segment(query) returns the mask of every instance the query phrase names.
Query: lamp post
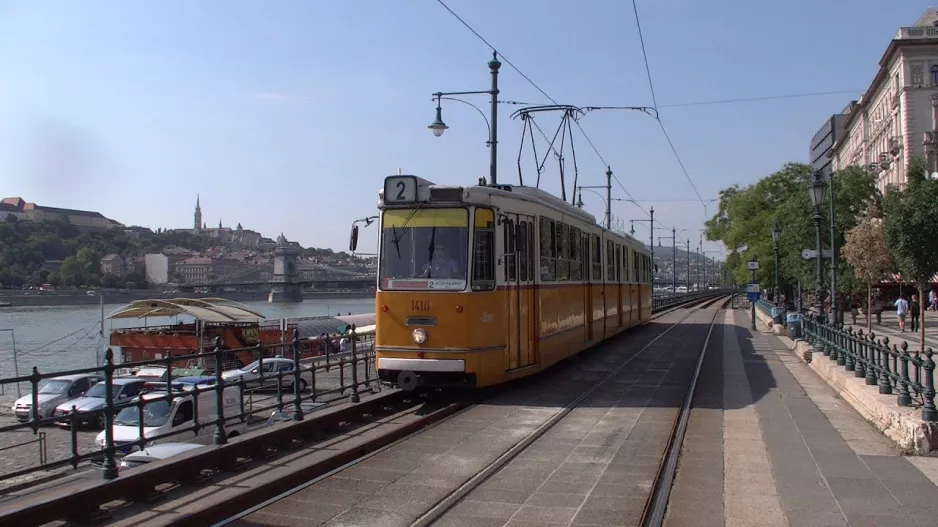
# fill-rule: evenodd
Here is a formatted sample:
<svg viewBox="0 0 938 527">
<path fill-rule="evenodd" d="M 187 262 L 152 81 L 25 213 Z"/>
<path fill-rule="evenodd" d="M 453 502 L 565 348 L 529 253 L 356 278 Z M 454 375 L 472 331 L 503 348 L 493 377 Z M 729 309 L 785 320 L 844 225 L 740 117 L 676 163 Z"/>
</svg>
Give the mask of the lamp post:
<svg viewBox="0 0 938 527">
<path fill-rule="evenodd" d="M 672 241 L 672 294 L 676 294 L 676 270 L 677 272 L 676 263 L 676 233 L 679 231 L 675 228 L 672 228 L 672 237 L 659 237 L 659 246 L 662 239 L 666 239 L 670 238 Z M 687 229 L 681 229 L 682 232 Z"/>
<path fill-rule="evenodd" d="M 605 222 L 607 231 L 612 229 L 611 222 L 612 218 L 611 213 L 611 202 L 613 199 L 611 196 L 611 184 L 612 174 L 611 167 L 607 166 L 607 171 L 605 172 L 607 184 L 604 186 L 577 186 L 575 190 L 577 191 L 578 195 L 577 207 L 581 208 L 583 207 L 582 196 L 582 189 L 605 189 L 606 193 L 605 197 L 606 205 Z"/>
<path fill-rule="evenodd" d="M 689 250 L 690 246 L 690 242 L 689 237 L 686 241 L 686 251 L 687 271 L 685 283 L 687 291 L 687 293 L 690 293 L 690 266 L 691 262 Z"/>
<path fill-rule="evenodd" d="M 455 92 L 437 92 L 433 94 L 437 102 L 436 113 L 436 118 L 428 127 L 436 137 L 440 137 L 448 127 L 442 120 L 441 100 L 446 96 L 459 95 L 489 94 L 491 98 L 489 137 L 488 145 L 490 149 L 490 186 L 497 186 L 497 107 L 499 90 L 498 89 L 498 71 L 501 65 L 497 58 L 497 52 L 493 52 L 493 58 L 488 63 L 491 74 L 491 86 L 490 90 Z"/>
<path fill-rule="evenodd" d="M 840 323 L 838 294 L 837 289 L 837 248 L 835 230 L 835 205 L 834 176 L 832 172 L 828 178 L 830 189 L 828 195 L 830 218 L 830 235 L 831 259 L 831 282 L 830 286 L 831 290 L 831 317 L 834 324 Z"/>
<path fill-rule="evenodd" d="M 781 228 L 776 222 L 771 232 L 774 245 L 774 281 L 773 298 L 775 302 L 778 306 L 779 282 L 779 240 L 780 242 Z"/>
<path fill-rule="evenodd" d="M 826 186 L 822 180 L 820 171 L 815 171 L 813 183 L 809 186 L 809 191 L 811 202 L 814 207 L 814 219 L 816 230 L 816 246 L 817 254 L 816 258 L 817 292 L 817 307 L 819 320 L 823 322 L 824 318 L 823 304 L 823 300 L 822 296 L 823 292 L 823 258 L 821 232 L 821 224 L 822 220 L 821 207 L 824 201 L 826 190 Z"/>
</svg>

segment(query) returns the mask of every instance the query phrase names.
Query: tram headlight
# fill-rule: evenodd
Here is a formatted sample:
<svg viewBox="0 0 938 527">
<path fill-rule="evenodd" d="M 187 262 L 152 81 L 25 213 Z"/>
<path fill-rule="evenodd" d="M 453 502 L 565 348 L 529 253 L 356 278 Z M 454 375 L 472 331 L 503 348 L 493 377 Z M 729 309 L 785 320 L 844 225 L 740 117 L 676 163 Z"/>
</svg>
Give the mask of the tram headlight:
<svg viewBox="0 0 938 527">
<path fill-rule="evenodd" d="M 414 342 L 419 345 L 425 343 L 427 339 L 427 334 L 425 330 L 421 328 L 417 328 L 412 331 L 412 337 Z"/>
</svg>

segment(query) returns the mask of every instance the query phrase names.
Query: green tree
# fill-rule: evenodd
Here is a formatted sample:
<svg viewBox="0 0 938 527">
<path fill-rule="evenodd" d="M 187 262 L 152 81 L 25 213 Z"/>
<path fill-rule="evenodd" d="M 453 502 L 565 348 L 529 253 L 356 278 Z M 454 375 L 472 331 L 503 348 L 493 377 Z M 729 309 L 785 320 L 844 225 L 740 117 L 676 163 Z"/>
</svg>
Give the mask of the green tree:
<svg viewBox="0 0 938 527">
<path fill-rule="evenodd" d="M 872 217 L 875 213 L 866 216 L 853 228 L 847 232 L 845 244 L 842 251 L 844 258 L 852 267 L 856 277 L 867 285 L 867 298 L 865 311 L 868 331 L 872 329 L 871 309 L 872 301 L 872 285 L 879 282 L 887 271 L 895 268 L 891 252 L 886 244 L 883 224 L 880 219 Z"/>
<path fill-rule="evenodd" d="M 782 229 L 780 244 L 780 280 L 784 283 L 800 282 L 808 286 L 816 283 L 816 267 L 814 261 L 806 261 L 801 258 L 802 250 L 815 248 L 814 208 L 811 203 L 808 188 L 813 178 L 812 168 L 806 164 L 788 163 L 780 170 L 745 188 L 734 186 L 721 192 L 719 209 L 714 217 L 706 223 L 708 240 L 724 242 L 731 254 L 739 253 L 739 258 L 727 259 L 727 267 L 739 283 L 749 282 L 750 278 L 745 263 L 754 255 L 762 264 L 756 278 L 765 288 L 773 282 L 774 247 L 770 232 L 776 221 Z M 855 226 L 860 216 L 870 205 L 879 202 L 875 177 L 862 169 L 851 167 L 835 173 L 833 180 L 835 213 L 835 238 L 838 248 L 843 246 L 845 232 Z M 842 292 L 858 290 L 860 286 L 849 265 L 841 257 L 838 267 L 838 290 Z M 822 247 L 830 248 L 830 222 L 828 204 L 821 208 L 821 225 Z"/>
<path fill-rule="evenodd" d="M 924 163 L 917 161 L 909 164 L 906 188 L 890 187 L 887 191 L 882 204 L 884 215 L 884 228 L 885 240 L 890 247 L 903 280 L 911 280 L 917 284 L 921 312 L 924 316 L 924 290 L 930 280 L 938 271 L 938 189 L 938 182 L 925 177 Z M 924 350 L 924 323 L 920 331 L 920 344 Z"/>
</svg>

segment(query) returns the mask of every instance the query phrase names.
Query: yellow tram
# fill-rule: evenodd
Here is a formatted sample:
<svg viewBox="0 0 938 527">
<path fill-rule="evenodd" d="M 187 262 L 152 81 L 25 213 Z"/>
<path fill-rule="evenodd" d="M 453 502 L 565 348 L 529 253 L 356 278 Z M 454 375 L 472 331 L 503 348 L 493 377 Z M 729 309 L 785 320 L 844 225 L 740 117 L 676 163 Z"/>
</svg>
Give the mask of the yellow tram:
<svg viewBox="0 0 938 527">
<path fill-rule="evenodd" d="M 441 186 L 415 176 L 397 175 L 386 178 L 380 201 L 378 289 L 376 297 L 376 366 L 380 379 L 409 391 L 418 387 L 489 386 L 534 374 L 601 341 L 650 319 L 652 309 L 651 260 L 648 248 L 636 239 L 601 228 L 591 215 L 539 189 L 519 186 Z"/>
</svg>

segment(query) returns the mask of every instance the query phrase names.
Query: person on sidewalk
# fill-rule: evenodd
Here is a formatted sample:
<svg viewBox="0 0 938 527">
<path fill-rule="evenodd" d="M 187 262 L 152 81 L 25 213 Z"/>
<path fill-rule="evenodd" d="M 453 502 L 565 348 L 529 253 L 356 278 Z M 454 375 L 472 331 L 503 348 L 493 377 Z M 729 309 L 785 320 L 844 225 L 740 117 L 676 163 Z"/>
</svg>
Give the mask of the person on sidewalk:
<svg viewBox="0 0 938 527">
<path fill-rule="evenodd" d="M 905 332 L 905 322 L 906 316 L 909 310 L 909 303 L 904 297 L 901 293 L 899 297 L 894 304 L 897 309 L 897 314 L 899 322 L 899 326 L 900 332 Z"/>
<path fill-rule="evenodd" d="M 920 318 L 919 301 L 917 295 L 912 295 L 909 307 L 909 312 L 911 320 L 911 331 L 914 332 L 918 329 L 919 319 Z"/>
<path fill-rule="evenodd" d="M 934 290 L 930 290 L 928 294 L 928 298 L 929 308 L 932 311 L 938 311 L 938 293 Z"/>
</svg>

